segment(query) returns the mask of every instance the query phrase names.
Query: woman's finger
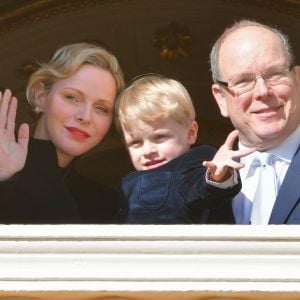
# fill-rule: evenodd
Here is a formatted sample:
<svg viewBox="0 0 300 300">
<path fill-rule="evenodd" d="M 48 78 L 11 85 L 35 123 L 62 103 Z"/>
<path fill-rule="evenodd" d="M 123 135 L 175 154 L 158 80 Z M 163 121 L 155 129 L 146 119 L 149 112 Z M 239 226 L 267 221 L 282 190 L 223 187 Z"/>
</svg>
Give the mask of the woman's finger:
<svg viewBox="0 0 300 300">
<path fill-rule="evenodd" d="M 19 145 L 23 148 L 23 150 L 27 152 L 28 145 L 29 139 L 29 128 L 28 124 L 25 123 L 20 126 L 18 134 L 18 141 L 17 141 Z"/>
<path fill-rule="evenodd" d="M 11 95 L 12 95 L 10 90 L 5 90 L 3 94 L 2 95 L 0 103 L 0 128 L 4 128 L 3 129 L 6 127 L 7 117 L 7 113 L 9 105 L 11 99 Z"/>
<path fill-rule="evenodd" d="M 17 107 L 17 99 L 14 97 L 12 97 L 12 98 L 9 105 L 8 112 L 7 116 L 6 129 L 13 134 L 14 134 L 15 127 L 15 123 Z"/>
</svg>

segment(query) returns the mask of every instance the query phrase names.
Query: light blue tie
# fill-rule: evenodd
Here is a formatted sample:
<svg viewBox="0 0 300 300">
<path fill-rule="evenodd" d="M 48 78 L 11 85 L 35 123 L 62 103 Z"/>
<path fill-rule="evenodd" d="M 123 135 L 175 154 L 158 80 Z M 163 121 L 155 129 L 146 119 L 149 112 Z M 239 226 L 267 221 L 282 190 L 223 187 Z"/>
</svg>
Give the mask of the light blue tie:
<svg viewBox="0 0 300 300">
<path fill-rule="evenodd" d="M 269 220 L 276 197 L 277 193 L 276 175 L 275 171 L 273 167 L 273 163 L 275 156 L 270 153 L 261 152 L 256 159 L 260 169 L 259 172 L 259 178 L 257 187 L 253 201 L 251 216 L 250 220 L 252 225 L 268 225 Z"/>
</svg>

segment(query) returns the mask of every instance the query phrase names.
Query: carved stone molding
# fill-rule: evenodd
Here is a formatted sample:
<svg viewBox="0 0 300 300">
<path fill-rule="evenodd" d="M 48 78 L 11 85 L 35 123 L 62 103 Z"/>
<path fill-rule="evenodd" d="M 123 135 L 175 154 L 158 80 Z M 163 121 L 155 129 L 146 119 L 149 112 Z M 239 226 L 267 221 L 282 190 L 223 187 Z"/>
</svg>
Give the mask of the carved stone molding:
<svg viewBox="0 0 300 300">
<path fill-rule="evenodd" d="M 100 5 L 109 5 L 118 2 L 126 2 L 131 0 L 63 0 L 65 1 L 57 0 L 47 0 L 49 1 L 38 0 L 36 1 L 28 0 L 27 3 L 24 0 L 21 5 L 17 1 L 13 1 L 11 5 L 7 5 L 7 6 L 3 13 L 0 13 L 0 34 L 35 22 L 68 12 L 74 11 L 82 9 L 86 7 Z"/>
<path fill-rule="evenodd" d="M 156 299 L 173 300 L 193 300 L 198 299 L 233 300 L 266 299 L 279 300 L 300 299 L 300 226 L 283 226 L 193 225 L 60 225 L 0 225 L 0 299 L 39 299 L 43 300 L 58 299 L 70 300 L 131 299 L 152 300 Z"/>
<path fill-rule="evenodd" d="M 136 1 L 134 0 L 58 0 L 50 0 L 46 1 L 40 0 L 29 0 L 20 2 L 18 1 L 11 1 L 4 5 L 2 5 L 2 9 L 0 13 L 0 34 L 23 26 L 29 24 L 61 14 L 82 9 L 90 6 L 109 5 L 118 3 L 122 5 L 128 3 Z M 232 5 L 238 5 L 240 6 L 244 4 L 248 6 L 267 8 L 268 10 L 280 12 L 280 13 L 295 16 L 300 16 L 300 2 L 297 0 L 251 0 L 253 1 L 245 0 L 216 0 L 219 2 Z"/>
<path fill-rule="evenodd" d="M 176 61 L 182 58 L 187 57 L 190 55 L 189 51 L 190 45 L 193 39 L 190 33 L 189 27 L 177 23 L 174 21 L 164 27 L 156 28 L 155 36 L 153 39 L 153 43 L 158 49 L 161 58 L 165 60 Z"/>
</svg>

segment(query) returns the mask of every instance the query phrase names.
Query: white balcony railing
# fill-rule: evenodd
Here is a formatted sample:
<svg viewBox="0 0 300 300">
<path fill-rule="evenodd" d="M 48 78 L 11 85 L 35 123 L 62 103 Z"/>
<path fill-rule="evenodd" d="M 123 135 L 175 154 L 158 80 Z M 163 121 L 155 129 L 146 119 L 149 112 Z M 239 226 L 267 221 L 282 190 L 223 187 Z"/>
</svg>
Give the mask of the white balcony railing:
<svg viewBox="0 0 300 300">
<path fill-rule="evenodd" d="M 206 225 L 137 226 L 133 225 L 46 225 L 39 226 L 22 225 L 0 225 L 0 299 L 105 299 L 207 299 L 300 299 L 300 226 L 258 226 L 218 225 L 214 226 Z"/>
</svg>

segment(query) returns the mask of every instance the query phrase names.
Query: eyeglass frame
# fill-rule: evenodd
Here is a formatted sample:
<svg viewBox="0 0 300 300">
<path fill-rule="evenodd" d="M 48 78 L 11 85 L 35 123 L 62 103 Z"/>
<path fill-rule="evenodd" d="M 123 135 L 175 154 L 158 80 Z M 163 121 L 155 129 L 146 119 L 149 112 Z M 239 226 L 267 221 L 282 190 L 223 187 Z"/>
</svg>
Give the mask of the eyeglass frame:
<svg viewBox="0 0 300 300">
<path fill-rule="evenodd" d="M 268 83 L 268 79 L 265 79 L 264 77 L 266 74 L 265 75 L 263 71 L 260 75 L 256 75 L 251 82 L 254 82 L 253 88 L 240 94 L 241 95 L 247 92 L 248 92 L 252 91 L 255 87 L 257 79 L 261 78 L 266 82 L 264 83 Z M 236 91 L 233 91 L 231 88 L 237 84 L 230 86 L 230 82 L 228 82 L 216 79 L 216 82 L 220 85 L 230 90 L 235 94 L 236 94 Z M 295 66 L 295 64 L 290 64 L 289 66 L 283 67 L 283 71 L 285 70 L 287 73 L 292 71 L 292 70 Z"/>
</svg>

